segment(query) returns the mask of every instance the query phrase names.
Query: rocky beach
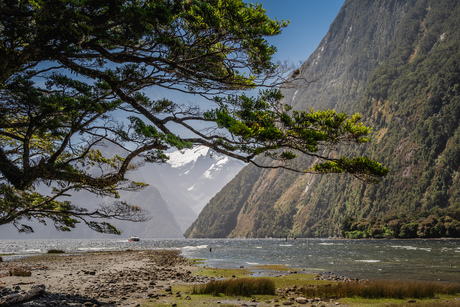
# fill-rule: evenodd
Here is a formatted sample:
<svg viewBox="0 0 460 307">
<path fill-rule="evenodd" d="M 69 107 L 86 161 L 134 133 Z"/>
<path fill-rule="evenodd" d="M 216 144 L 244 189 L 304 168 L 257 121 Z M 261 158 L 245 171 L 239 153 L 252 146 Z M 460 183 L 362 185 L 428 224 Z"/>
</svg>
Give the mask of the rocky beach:
<svg viewBox="0 0 460 307">
<path fill-rule="evenodd" d="M 146 250 L 136 251 L 128 250 L 113 252 L 97 252 L 77 254 L 47 254 L 8 261 L 0 262 L 0 307 L 13 305 L 18 306 L 36 307 L 47 306 L 141 306 L 143 301 L 148 301 L 175 306 L 171 301 L 172 297 L 181 297 L 185 300 L 192 299 L 185 293 L 180 293 L 173 289 L 178 285 L 204 283 L 214 278 L 195 276 L 191 273 L 199 269 L 188 260 L 180 255 L 180 251 L 174 250 Z M 271 301 L 262 302 L 247 298 L 227 298 L 202 302 L 203 306 L 270 306 L 291 305 L 295 302 L 305 304 L 310 300 L 299 301 L 301 294 L 298 288 L 277 289 L 279 298 Z M 317 279 L 323 280 L 350 281 L 334 275 L 318 274 Z M 318 306 L 336 306 L 335 302 L 326 303 L 317 298 L 311 300 L 311 304 L 322 303 Z M 279 276 L 293 274 L 297 271 L 277 271 Z M 11 276 L 10 271 L 17 275 L 31 275 L 29 276 Z M 28 298 L 29 293 L 34 296 Z M 15 300 L 20 299 L 19 303 Z"/>
<path fill-rule="evenodd" d="M 144 250 L 142 251 L 103 252 L 68 255 L 66 254 L 36 256 L 10 261 L 0 262 L 0 306 L 8 306 L 7 298 L 22 297 L 30 293 L 41 293 L 18 305 L 22 306 L 140 306 L 140 301 L 148 299 L 157 299 L 162 296 L 172 295 L 171 286 L 176 284 L 200 282 L 191 273 L 195 268 L 175 250 Z M 10 276 L 10 272 L 15 272 L 15 275 L 27 275 L 29 271 L 31 276 Z"/>
<path fill-rule="evenodd" d="M 54 306 L 140 306 L 223 306 L 272 307 L 288 305 L 301 306 L 356 306 L 339 298 L 318 295 L 304 290 L 316 289 L 320 286 L 330 287 L 331 283 L 356 285 L 367 284 L 370 280 L 347 277 L 330 272 L 311 274 L 305 269 L 297 270 L 281 265 L 240 265 L 236 268 L 218 268 L 214 266 L 202 265 L 197 266 L 190 259 L 205 259 L 204 255 L 187 253 L 177 249 L 164 249 L 138 250 L 124 249 L 120 251 L 76 252 L 69 252 L 61 254 L 42 254 L 19 258 L 11 254 L 0 259 L 0 306 L 24 306 L 31 307 Z M 265 297 L 232 295 L 222 296 L 203 296 L 192 292 L 190 286 L 206 283 L 211 280 L 236 279 L 249 277 L 269 277 L 276 283 L 276 295 Z M 419 306 L 441 306 L 460 306 L 459 291 L 441 298 L 431 295 L 429 300 Z M 408 296 L 400 300 L 401 305 L 410 304 L 415 307 L 413 296 Z M 212 253 L 215 258 L 222 246 L 213 245 Z M 424 282 L 419 282 L 415 287 L 423 289 Z M 439 291 L 443 289 L 442 283 L 438 283 Z M 406 285 L 397 284 L 398 290 Z M 394 283 L 390 280 L 386 285 Z M 412 280 L 407 284 L 415 284 Z M 207 247 L 207 253 L 211 253 Z"/>
</svg>

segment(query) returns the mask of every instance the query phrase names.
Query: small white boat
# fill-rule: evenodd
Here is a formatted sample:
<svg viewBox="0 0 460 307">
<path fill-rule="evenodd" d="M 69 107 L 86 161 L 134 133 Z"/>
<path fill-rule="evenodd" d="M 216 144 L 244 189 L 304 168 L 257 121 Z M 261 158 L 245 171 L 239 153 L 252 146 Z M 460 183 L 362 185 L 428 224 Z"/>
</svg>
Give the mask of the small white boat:
<svg viewBox="0 0 460 307">
<path fill-rule="evenodd" d="M 140 238 L 136 236 L 131 236 L 129 240 L 127 240 L 131 242 L 136 241 L 140 241 Z"/>
</svg>

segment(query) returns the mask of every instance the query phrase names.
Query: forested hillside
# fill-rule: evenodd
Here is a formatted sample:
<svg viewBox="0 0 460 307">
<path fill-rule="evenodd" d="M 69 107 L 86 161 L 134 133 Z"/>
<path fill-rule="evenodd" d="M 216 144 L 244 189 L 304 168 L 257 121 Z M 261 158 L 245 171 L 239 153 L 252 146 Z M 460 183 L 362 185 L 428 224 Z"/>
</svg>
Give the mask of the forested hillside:
<svg viewBox="0 0 460 307">
<path fill-rule="evenodd" d="M 322 175 L 299 174 L 284 170 L 268 170 L 247 166 L 219 193 L 211 200 L 185 235 L 191 237 L 333 236 L 362 237 L 417 237 L 460 236 L 460 127 L 460 2 L 456 0 L 380 0 L 376 1 L 358 0 L 347 0 L 320 45 L 300 69 L 301 76 L 309 78 L 319 77 L 318 81 L 308 87 L 285 90 L 285 102 L 297 109 L 318 109 L 331 108 L 349 113 L 359 112 L 364 115 L 365 122 L 374 128 L 371 143 L 354 148 L 355 152 L 375 159 L 392 170 L 378 185 L 365 184 L 349 175 Z M 312 160 L 298 160 L 308 167 Z"/>
</svg>

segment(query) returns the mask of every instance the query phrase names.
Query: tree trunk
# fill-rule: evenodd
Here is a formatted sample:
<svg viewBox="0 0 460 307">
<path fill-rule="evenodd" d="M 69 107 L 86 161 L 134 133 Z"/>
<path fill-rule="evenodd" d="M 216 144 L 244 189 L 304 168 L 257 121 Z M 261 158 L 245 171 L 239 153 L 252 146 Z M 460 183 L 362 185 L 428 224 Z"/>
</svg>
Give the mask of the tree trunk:
<svg viewBox="0 0 460 307">
<path fill-rule="evenodd" d="M 45 290 L 45 286 L 43 285 L 36 285 L 38 286 L 33 286 L 28 292 L 11 294 L 0 298 L 0 306 L 9 306 L 16 303 L 23 302 L 29 300 L 34 297 L 42 294 Z"/>
</svg>

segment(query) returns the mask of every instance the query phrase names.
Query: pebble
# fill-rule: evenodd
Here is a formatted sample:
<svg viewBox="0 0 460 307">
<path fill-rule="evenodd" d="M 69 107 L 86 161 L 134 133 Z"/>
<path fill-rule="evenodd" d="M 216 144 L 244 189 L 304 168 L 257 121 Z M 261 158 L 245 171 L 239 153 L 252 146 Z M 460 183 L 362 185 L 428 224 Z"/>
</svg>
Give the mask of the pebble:
<svg viewBox="0 0 460 307">
<path fill-rule="evenodd" d="M 161 288 L 156 286 L 159 280 L 174 280 L 186 282 L 202 282 L 206 279 L 192 276 L 191 272 L 178 267 L 179 264 L 188 265 L 187 260 L 175 252 L 167 251 L 157 251 L 154 253 L 145 253 L 142 257 L 149 255 L 149 265 L 138 268 L 125 267 L 120 270 L 96 270 L 88 268 L 75 270 L 74 279 L 66 282 L 57 287 L 47 287 L 43 295 L 34 297 L 29 301 L 20 303 L 18 306 L 30 307 L 69 306 L 82 306 L 86 307 L 113 306 L 125 305 L 133 299 L 137 299 L 158 298 L 163 296 L 170 295 L 172 290 L 171 286 L 165 287 L 166 293 L 156 294 L 151 292 Z M 0 297 L 22 291 L 20 286 L 15 286 L 11 288 L 0 286 Z M 86 287 L 83 283 L 83 279 L 87 282 Z M 116 257 L 123 257 L 123 255 L 116 255 Z M 66 276 L 72 276 L 67 272 Z M 181 295 L 177 291 L 175 295 Z"/>
<path fill-rule="evenodd" d="M 321 273 L 315 276 L 315 280 L 326 280 L 330 281 L 347 282 L 356 282 L 360 283 L 364 282 L 368 282 L 368 280 L 366 279 L 350 278 L 343 276 L 338 276 L 331 272 L 323 274 Z"/>
</svg>

